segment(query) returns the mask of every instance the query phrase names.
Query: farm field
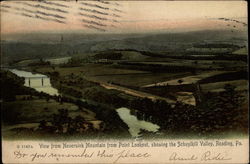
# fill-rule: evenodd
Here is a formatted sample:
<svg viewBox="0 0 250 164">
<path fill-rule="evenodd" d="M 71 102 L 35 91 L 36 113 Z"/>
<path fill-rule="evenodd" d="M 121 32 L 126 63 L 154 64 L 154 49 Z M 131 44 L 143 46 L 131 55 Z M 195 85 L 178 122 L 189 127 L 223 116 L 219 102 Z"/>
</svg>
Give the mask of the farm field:
<svg viewBox="0 0 250 164">
<path fill-rule="evenodd" d="M 4 52 L 11 54 L 4 58 L 4 69 L 0 71 L 3 78 L 3 106 L 5 115 L 2 128 L 6 138 L 29 137 L 29 133 L 32 137 L 66 137 L 72 139 L 76 137 L 86 138 L 177 138 L 203 137 L 205 138 L 224 137 L 232 134 L 247 135 L 248 92 L 247 59 L 247 53 L 244 39 L 227 38 L 233 34 L 229 30 L 225 34 L 226 39 L 216 38 L 218 32 L 214 33 L 213 39 L 199 39 L 206 36 L 207 32 L 201 33 L 187 34 L 179 34 L 171 34 L 171 38 L 159 35 L 152 35 L 148 42 L 144 37 L 133 38 L 103 41 L 97 39 L 93 36 L 88 36 L 82 43 L 80 39 L 77 43 L 35 44 L 27 43 L 23 44 L 4 42 Z M 173 41 L 176 37 L 180 37 L 178 41 Z M 95 41 L 87 41 L 92 37 Z"/>
<path fill-rule="evenodd" d="M 208 92 L 208 91 L 211 92 L 220 92 L 224 90 L 223 87 L 224 86 L 226 85 L 224 84 L 230 84 L 237 87 L 235 89 L 238 91 L 243 91 L 247 92 L 248 88 L 248 81 L 246 80 L 235 80 L 231 81 L 219 82 L 212 83 L 202 84 L 201 87 L 203 91 Z"/>
</svg>

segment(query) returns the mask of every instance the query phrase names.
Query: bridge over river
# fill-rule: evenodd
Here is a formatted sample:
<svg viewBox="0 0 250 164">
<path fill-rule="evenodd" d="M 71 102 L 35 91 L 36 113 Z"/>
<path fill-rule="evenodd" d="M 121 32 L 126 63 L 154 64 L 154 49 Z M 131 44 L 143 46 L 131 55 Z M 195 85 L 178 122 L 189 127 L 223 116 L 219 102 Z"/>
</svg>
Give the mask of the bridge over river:
<svg viewBox="0 0 250 164">
<path fill-rule="evenodd" d="M 59 95 L 58 90 L 52 86 L 50 82 L 50 78 L 47 76 L 42 74 L 29 72 L 21 70 L 13 69 L 7 69 L 10 71 L 20 77 L 25 78 L 25 83 L 24 85 L 28 87 L 34 88 L 36 90 L 40 92 L 43 92 L 52 95 Z"/>
<path fill-rule="evenodd" d="M 49 77 L 45 76 L 36 76 L 34 77 L 25 77 L 25 81 L 27 81 L 29 88 L 31 85 L 31 81 L 37 80 L 36 81 L 36 85 L 41 86 L 39 87 L 43 87 L 45 83 L 45 79 L 48 80 L 49 80 Z M 41 83 L 38 82 L 39 80 L 40 82 Z"/>
</svg>

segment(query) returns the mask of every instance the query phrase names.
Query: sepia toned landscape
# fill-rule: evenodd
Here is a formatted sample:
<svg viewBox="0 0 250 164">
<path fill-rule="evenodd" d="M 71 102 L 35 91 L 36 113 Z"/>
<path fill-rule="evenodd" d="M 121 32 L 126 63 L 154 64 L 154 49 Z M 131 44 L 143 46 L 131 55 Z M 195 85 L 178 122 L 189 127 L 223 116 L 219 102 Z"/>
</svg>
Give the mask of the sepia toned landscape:
<svg viewBox="0 0 250 164">
<path fill-rule="evenodd" d="M 186 21 L 193 25 L 184 30 L 168 31 L 169 25 L 161 26 L 167 31 L 160 31 L 153 28 L 151 32 L 130 31 L 122 32 L 103 30 L 93 28 L 86 32 L 77 30 L 67 31 L 56 31 L 40 30 L 32 32 L 10 31 L 1 32 L 1 95 L 2 131 L 4 139 L 77 139 L 88 138 L 92 139 L 125 138 L 141 138 L 145 139 L 164 138 L 217 138 L 244 137 L 248 136 L 248 77 L 247 73 L 248 61 L 247 17 L 242 18 L 247 13 L 242 11 L 242 15 L 237 18 L 226 17 L 217 17 L 212 19 L 213 23 L 204 23 L 204 27 L 196 27 L 195 21 L 187 19 Z M 81 2 L 74 2 L 74 6 L 80 3 L 90 8 L 101 6 L 96 2 Z M 1 4 L 1 9 L 10 9 L 15 8 L 15 2 Z M 26 1 L 19 5 L 31 7 Z M 127 2 L 119 2 L 120 6 L 126 6 Z M 239 7 L 247 5 L 238 2 Z M 21 17 L 31 21 L 33 18 Z M 58 2 L 57 6 L 66 4 Z M 180 22 L 179 27 L 186 26 Z M 90 19 L 84 22 L 91 24 Z M 132 31 L 132 26 L 126 27 Z M 6 18 L 5 24 L 9 23 Z"/>
</svg>

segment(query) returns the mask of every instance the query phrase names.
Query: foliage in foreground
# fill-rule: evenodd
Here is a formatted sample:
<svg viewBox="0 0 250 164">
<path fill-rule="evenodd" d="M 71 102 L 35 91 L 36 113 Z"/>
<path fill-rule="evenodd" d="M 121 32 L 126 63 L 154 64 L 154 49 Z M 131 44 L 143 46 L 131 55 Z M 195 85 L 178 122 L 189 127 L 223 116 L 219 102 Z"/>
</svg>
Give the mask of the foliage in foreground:
<svg viewBox="0 0 250 164">
<path fill-rule="evenodd" d="M 191 133 L 199 135 L 211 135 L 221 133 L 221 134 L 230 131 L 238 131 L 242 132 L 247 133 L 248 121 L 248 112 L 246 108 L 242 107 L 242 97 L 239 93 L 235 91 L 235 87 L 231 85 L 225 85 L 225 91 L 214 94 L 215 93 L 208 93 L 203 95 L 203 101 L 199 105 L 195 106 L 184 104 L 178 102 L 173 106 L 164 101 L 158 100 L 154 102 L 149 99 L 139 99 L 131 101 L 130 108 L 139 110 L 144 112 L 146 114 L 137 113 L 138 117 L 143 114 L 142 119 L 149 120 L 156 123 L 161 126 L 161 130 L 168 133 L 174 134 L 178 134 Z"/>
</svg>

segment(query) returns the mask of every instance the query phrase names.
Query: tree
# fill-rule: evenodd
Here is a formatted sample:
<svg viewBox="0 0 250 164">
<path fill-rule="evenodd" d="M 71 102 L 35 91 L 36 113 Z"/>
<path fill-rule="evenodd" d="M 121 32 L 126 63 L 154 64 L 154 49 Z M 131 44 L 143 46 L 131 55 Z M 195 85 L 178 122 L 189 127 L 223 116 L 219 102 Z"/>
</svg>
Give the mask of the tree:
<svg viewBox="0 0 250 164">
<path fill-rule="evenodd" d="M 47 122 L 45 120 L 41 120 L 43 121 L 40 121 L 39 128 L 42 129 L 46 129 L 47 127 Z"/>
<path fill-rule="evenodd" d="M 241 103 L 242 103 L 240 94 L 236 91 L 235 90 L 236 87 L 230 84 L 226 84 L 224 87 L 225 91 L 223 91 L 219 93 L 210 93 L 206 95 L 206 99 L 205 100 L 202 104 L 204 105 L 200 107 L 201 111 L 200 109 L 199 115 L 200 115 L 198 123 L 200 124 L 199 128 L 199 132 L 200 131 L 204 133 L 215 132 L 221 132 L 227 130 L 234 130 L 240 128 L 244 128 L 247 118 L 244 114 L 244 109 L 243 111 L 241 107 L 240 109 Z"/>
<path fill-rule="evenodd" d="M 56 129 L 56 131 L 60 133 L 61 132 L 63 132 L 63 127 L 64 125 L 69 123 L 71 120 L 71 119 L 68 115 L 68 110 L 66 109 L 59 109 L 58 112 L 60 113 L 56 114 L 53 114 L 53 117 L 52 124 Z"/>
<path fill-rule="evenodd" d="M 49 102 L 50 98 L 51 97 L 47 96 L 46 97 L 47 104 Z"/>
<path fill-rule="evenodd" d="M 178 82 L 179 84 L 183 83 L 183 80 L 179 79 Z"/>
<path fill-rule="evenodd" d="M 225 91 L 221 93 L 221 96 L 225 97 L 224 98 L 224 102 L 226 103 L 230 103 L 230 106 L 232 106 L 232 108 L 238 108 L 242 102 L 241 101 L 241 97 L 242 97 L 236 90 L 235 91 L 236 87 L 230 84 L 226 84 L 224 87 Z"/>
</svg>

